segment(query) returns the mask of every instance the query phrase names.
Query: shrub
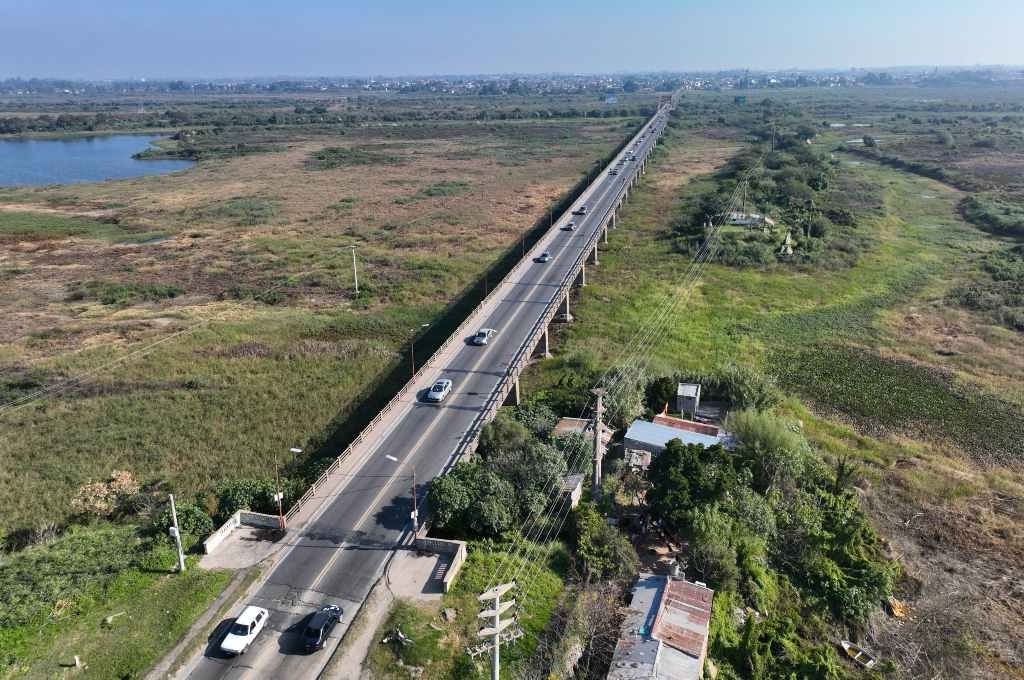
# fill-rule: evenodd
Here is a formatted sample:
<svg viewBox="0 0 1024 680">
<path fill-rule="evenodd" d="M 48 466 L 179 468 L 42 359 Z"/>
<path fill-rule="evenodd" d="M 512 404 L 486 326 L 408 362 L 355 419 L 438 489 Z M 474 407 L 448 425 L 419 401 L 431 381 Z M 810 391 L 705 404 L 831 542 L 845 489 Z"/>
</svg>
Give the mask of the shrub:
<svg viewBox="0 0 1024 680">
<path fill-rule="evenodd" d="M 434 514 L 435 526 L 457 535 L 470 535 L 482 537 L 497 537 L 510 529 L 514 519 L 512 510 L 516 506 L 513 486 L 493 472 L 474 462 L 461 462 L 449 472 L 431 481 L 428 488 L 428 503 Z"/>
<path fill-rule="evenodd" d="M 178 522 L 180 531 L 195 540 L 199 540 L 210 534 L 213 530 L 214 526 L 212 518 L 199 506 L 193 503 L 176 503 L 176 510 Z M 154 523 L 154 528 L 157 533 L 166 536 L 173 523 L 169 504 Z"/>
<path fill-rule="evenodd" d="M 574 512 L 572 533 L 577 557 L 582 563 L 588 578 L 607 579 L 624 579 L 634 576 L 639 564 L 639 559 L 627 536 L 616 528 L 608 524 L 592 503 L 586 502 L 580 504 Z"/>
<path fill-rule="evenodd" d="M 1020 237 L 1024 237 L 1024 205 L 992 194 L 977 194 L 966 197 L 959 205 L 959 210 L 965 219 L 987 231 L 998 234 Z"/>
</svg>

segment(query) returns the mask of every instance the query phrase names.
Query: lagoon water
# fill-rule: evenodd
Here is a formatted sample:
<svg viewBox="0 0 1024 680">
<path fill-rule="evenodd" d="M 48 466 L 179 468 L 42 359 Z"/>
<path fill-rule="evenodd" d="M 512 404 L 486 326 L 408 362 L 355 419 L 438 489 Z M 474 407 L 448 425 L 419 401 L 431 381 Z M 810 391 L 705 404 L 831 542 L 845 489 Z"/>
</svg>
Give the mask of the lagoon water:
<svg viewBox="0 0 1024 680">
<path fill-rule="evenodd" d="M 0 185 L 42 185 L 99 181 L 165 173 L 190 167 L 194 163 L 184 160 L 135 160 L 132 155 L 147 148 L 156 135 L 104 135 L 96 136 L 52 139 L 0 139 Z"/>
</svg>

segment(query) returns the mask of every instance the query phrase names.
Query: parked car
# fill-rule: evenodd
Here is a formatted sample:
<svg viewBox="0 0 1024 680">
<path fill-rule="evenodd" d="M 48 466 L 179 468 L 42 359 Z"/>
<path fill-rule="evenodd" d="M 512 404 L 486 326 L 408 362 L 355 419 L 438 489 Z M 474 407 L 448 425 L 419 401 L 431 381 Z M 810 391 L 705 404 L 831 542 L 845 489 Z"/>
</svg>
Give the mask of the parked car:
<svg viewBox="0 0 1024 680">
<path fill-rule="evenodd" d="M 576 229 L 576 225 L 574 221 L 570 221 L 561 227 L 561 230 L 566 231 L 573 231 Z"/>
<path fill-rule="evenodd" d="M 231 655 L 237 655 L 244 654 L 249 647 L 266 625 L 269 615 L 268 610 L 252 605 L 245 607 L 231 626 L 220 645 L 221 651 Z"/>
<path fill-rule="evenodd" d="M 487 345 L 490 338 L 494 336 L 497 331 L 492 328 L 481 328 L 472 338 L 471 343 L 478 346 Z"/>
<path fill-rule="evenodd" d="M 536 259 L 535 257 L 535 262 L 540 263 L 546 263 L 551 261 L 552 257 L 549 251 L 543 251 Z"/>
<path fill-rule="evenodd" d="M 444 400 L 451 392 L 453 384 L 450 379 L 438 379 L 430 389 L 425 396 L 425 401 L 438 403 Z"/>
<path fill-rule="evenodd" d="M 322 649 L 331 631 L 341 619 L 343 611 L 338 605 L 326 605 L 312 616 L 303 632 L 303 639 L 306 651 L 311 652 Z"/>
</svg>

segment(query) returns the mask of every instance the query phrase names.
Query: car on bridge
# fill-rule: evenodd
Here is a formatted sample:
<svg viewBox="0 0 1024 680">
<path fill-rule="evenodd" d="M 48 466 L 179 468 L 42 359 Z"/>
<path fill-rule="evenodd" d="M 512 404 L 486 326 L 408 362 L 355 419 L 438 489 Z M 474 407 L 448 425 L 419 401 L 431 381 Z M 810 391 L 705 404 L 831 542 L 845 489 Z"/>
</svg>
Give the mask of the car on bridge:
<svg viewBox="0 0 1024 680">
<path fill-rule="evenodd" d="M 436 403 L 442 402 L 450 393 L 452 389 L 453 383 L 450 379 L 438 379 L 429 390 L 424 397 L 425 401 Z"/>
<path fill-rule="evenodd" d="M 549 251 L 544 251 L 537 257 L 533 260 L 538 263 L 546 263 L 551 261 L 552 257 Z"/>
<path fill-rule="evenodd" d="M 576 225 L 574 221 L 570 221 L 561 227 L 561 230 L 566 231 L 575 231 Z"/>
<path fill-rule="evenodd" d="M 588 211 L 588 207 L 584 204 L 577 209 L 572 212 L 573 215 L 581 216 L 585 216 Z"/>
<path fill-rule="evenodd" d="M 270 613 L 266 609 L 249 604 L 237 617 L 220 644 L 221 651 L 232 656 L 244 654 L 249 647 L 266 625 Z"/>
<path fill-rule="evenodd" d="M 496 329 L 490 328 L 481 328 L 471 339 L 472 344 L 479 346 L 483 346 L 488 344 L 489 339 L 497 333 Z"/>
<path fill-rule="evenodd" d="M 614 176 L 618 175 L 618 173 L 617 169 L 612 169 L 609 173 L 609 175 Z"/>
<path fill-rule="evenodd" d="M 341 619 L 343 612 L 341 607 L 334 605 L 326 605 L 313 615 L 303 631 L 303 640 L 306 651 L 311 652 L 322 649 L 331 631 Z"/>
</svg>

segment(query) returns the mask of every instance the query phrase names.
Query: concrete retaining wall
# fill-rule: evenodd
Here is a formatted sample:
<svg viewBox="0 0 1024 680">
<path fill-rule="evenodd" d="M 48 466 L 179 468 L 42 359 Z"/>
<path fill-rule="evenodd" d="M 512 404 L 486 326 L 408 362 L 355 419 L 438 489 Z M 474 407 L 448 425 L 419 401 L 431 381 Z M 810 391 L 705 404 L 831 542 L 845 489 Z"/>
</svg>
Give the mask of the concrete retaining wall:
<svg viewBox="0 0 1024 680">
<path fill-rule="evenodd" d="M 203 542 L 203 549 L 205 554 L 211 554 L 230 534 L 236 528 L 241 525 L 270 528 L 279 528 L 279 516 L 242 510 L 235 513 L 223 524 L 206 538 Z"/>
<path fill-rule="evenodd" d="M 444 592 L 449 592 L 467 557 L 466 541 L 433 538 L 425 536 L 425 531 L 414 540 L 414 548 L 419 551 L 440 554 L 453 555 L 442 582 Z"/>
</svg>

